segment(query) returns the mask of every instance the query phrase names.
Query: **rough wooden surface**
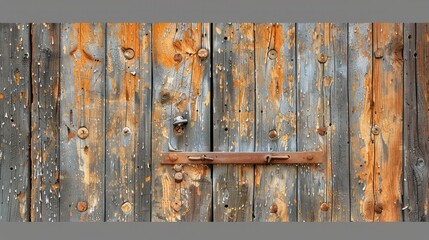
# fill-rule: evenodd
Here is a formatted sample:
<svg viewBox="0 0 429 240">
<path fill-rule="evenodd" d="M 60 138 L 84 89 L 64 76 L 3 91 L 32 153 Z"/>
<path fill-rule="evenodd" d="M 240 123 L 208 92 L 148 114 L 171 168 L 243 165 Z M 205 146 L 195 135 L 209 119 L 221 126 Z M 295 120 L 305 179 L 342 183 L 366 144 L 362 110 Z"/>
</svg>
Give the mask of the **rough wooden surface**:
<svg viewBox="0 0 429 240">
<path fill-rule="evenodd" d="M 60 24 L 34 24 L 31 29 L 32 43 L 32 94 L 31 117 L 31 156 L 32 176 L 31 181 L 32 185 L 31 192 L 31 222 L 37 222 L 42 221 L 55 222 L 59 222 L 59 193 L 60 181 L 59 177 L 60 161 L 59 143 L 60 145 L 59 130 L 59 116 L 60 50 Z"/>
<path fill-rule="evenodd" d="M 214 34 L 213 47 L 213 151 L 244 152 L 253 152 L 255 147 L 255 98 L 254 31 L 254 24 L 250 23 L 230 24 L 216 23 L 213 30 Z M 252 221 L 253 205 L 254 171 L 254 166 L 219 165 L 213 167 L 213 192 L 214 222 L 235 222 Z"/>
<path fill-rule="evenodd" d="M 28 24 L 11 24 L 1 23 L 0 28 L 0 139 L 0 222 L 24 222 L 29 220 L 29 212 L 30 190 L 29 182 L 30 136 L 30 115 L 31 83 L 30 68 L 31 52 L 29 40 L 31 26 Z"/>
<path fill-rule="evenodd" d="M 105 217 L 104 212 L 105 191 L 104 184 L 105 158 L 105 133 L 105 24 L 99 23 L 74 23 L 72 24 L 62 24 L 61 35 L 61 74 L 60 127 L 61 151 L 60 180 L 61 184 L 60 217 L 60 221 L 103 221 Z M 86 138 L 82 135 L 83 126 L 89 131 Z"/>
<path fill-rule="evenodd" d="M 375 180 L 374 178 L 375 212 L 374 221 L 402 221 L 402 175 L 403 153 L 402 131 L 403 123 L 403 24 L 399 23 L 374 23 L 373 28 L 373 38 L 374 42 L 373 49 L 376 51 L 382 49 L 382 57 L 373 56 L 373 96 L 374 100 L 373 123 L 381 129 L 379 134 L 373 134 L 374 142 L 374 154 L 375 160 L 374 172 Z"/>
<path fill-rule="evenodd" d="M 349 23 L 349 27 L 348 36 L 349 40 L 348 51 L 348 72 L 349 110 L 350 146 L 350 180 L 351 216 L 350 220 L 354 222 L 373 221 L 374 209 L 374 193 L 373 184 L 374 178 L 373 174 L 374 160 L 374 144 L 371 138 L 372 112 L 373 101 L 372 94 L 372 24 L 368 23 Z"/>
<path fill-rule="evenodd" d="M 174 176 L 176 172 L 172 166 L 161 166 L 159 153 L 168 151 L 170 146 L 178 150 L 187 151 L 210 151 L 210 132 L 211 124 L 210 111 L 211 105 L 210 84 L 210 57 L 203 59 L 198 54 L 199 49 L 204 48 L 210 53 L 210 23 L 158 23 L 153 25 L 153 92 L 152 145 L 153 169 L 152 176 L 153 180 L 152 189 L 152 221 L 202 221 L 211 221 L 212 203 L 212 191 L 211 170 L 209 166 L 203 165 L 192 165 L 182 166 L 182 170 L 176 171 L 183 175 L 183 181 L 176 181 Z M 189 121 L 183 129 L 175 129 L 172 122 L 176 116 L 182 116 Z"/>
<path fill-rule="evenodd" d="M 255 132 L 256 152 L 269 151 L 296 151 L 296 88 L 295 23 L 289 23 L 283 24 L 265 23 L 255 25 L 255 55 L 256 77 L 256 124 L 257 128 Z M 266 166 L 258 164 L 255 168 L 254 209 L 254 222 L 276 222 L 297 221 L 297 166 L 273 165 Z"/>
</svg>

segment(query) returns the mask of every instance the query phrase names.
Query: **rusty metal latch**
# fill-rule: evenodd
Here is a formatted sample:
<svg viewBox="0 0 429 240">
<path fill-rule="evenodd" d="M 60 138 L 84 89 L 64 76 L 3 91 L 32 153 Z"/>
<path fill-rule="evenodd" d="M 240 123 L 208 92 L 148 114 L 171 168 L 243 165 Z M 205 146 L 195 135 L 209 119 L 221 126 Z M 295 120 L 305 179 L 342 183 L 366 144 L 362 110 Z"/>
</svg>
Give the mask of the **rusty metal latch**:
<svg viewBox="0 0 429 240">
<path fill-rule="evenodd" d="M 164 152 L 160 154 L 161 160 L 161 164 L 316 164 L 323 163 L 324 156 L 322 151 L 315 151 L 313 152 Z"/>
</svg>

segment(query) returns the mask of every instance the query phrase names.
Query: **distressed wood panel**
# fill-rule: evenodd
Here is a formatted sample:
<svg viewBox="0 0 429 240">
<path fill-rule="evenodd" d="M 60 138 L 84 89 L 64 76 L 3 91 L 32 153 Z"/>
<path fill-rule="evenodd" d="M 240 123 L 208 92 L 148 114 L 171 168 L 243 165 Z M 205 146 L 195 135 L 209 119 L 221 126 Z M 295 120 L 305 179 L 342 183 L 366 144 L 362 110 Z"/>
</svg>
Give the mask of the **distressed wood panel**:
<svg viewBox="0 0 429 240">
<path fill-rule="evenodd" d="M 72 24 L 62 24 L 61 35 L 61 69 L 60 134 L 61 143 L 60 148 L 61 159 L 60 172 L 61 191 L 60 208 L 60 221 L 104 221 L 104 202 L 105 196 L 104 192 L 105 148 L 105 39 L 105 24 L 99 23 L 74 23 Z M 84 126 L 88 131 L 87 138 L 82 130 Z"/>
<path fill-rule="evenodd" d="M 404 205 L 404 221 L 428 221 L 428 180 L 429 138 L 429 128 L 428 124 L 429 120 L 429 95 L 428 66 L 429 59 L 428 42 L 427 37 L 429 33 L 428 24 L 404 24 L 404 140 Z"/>
<path fill-rule="evenodd" d="M 199 221 L 203 222 L 211 220 L 212 204 L 212 191 L 211 168 L 206 165 L 197 165 L 177 166 L 178 171 L 173 170 L 173 166 L 160 166 L 160 153 L 168 151 L 169 146 L 179 150 L 199 152 L 210 150 L 210 132 L 211 122 L 210 109 L 211 105 L 210 88 L 210 58 L 203 59 L 198 55 L 199 48 L 205 48 L 210 55 L 210 24 L 204 23 L 158 23 L 153 25 L 153 57 L 154 61 L 153 70 L 153 116 L 152 121 L 153 125 L 152 140 L 153 171 L 152 221 L 158 222 L 163 221 Z M 178 116 L 182 116 L 189 121 L 183 129 L 173 127 L 173 119 Z M 179 175 L 183 176 L 182 181 L 176 181 Z"/>
<path fill-rule="evenodd" d="M 403 23 L 373 23 L 373 30 L 374 50 L 382 53 L 382 57 L 373 56 L 374 67 L 373 72 L 374 102 L 374 125 L 380 128 L 380 134 L 373 134 L 374 138 L 374 154 L 375 158 L 374 175 L 375 212 L 374 221 L 402 221 L 402 202 L 401 198 L 402 192 L 403 139 L 402 141 L 403 114 Z"/>
<path fill-rule="evenodd" d="M 321 208 L 322 211 L 330 212 L 331 216 L 328 220 L 336 222 L 350 221 L 350 203 L 349 174 L 349 144 L 348 101 L 348 78 L 347 74 L 348 52 L 348 25 L 339 23 L 324 24 L 325 32 L 322 38 L 322 48 L 328 60 L 323 65 L 323 82 L 322 90 L 324 114 L 323 112 L 324 129 L 319 129 L 319 135 L 323 136 L 323 145 L 326 156 L 325 174 L 324 178 L 326 182 L 326 191 L 325 204 L 322 203 Z"/>
<path fill-rule="evenodd" d="M 256 124 L 257 128 L 255 134 L 256 152 L 269 151 L 296 151 L 296 89 L 295 23 L 289 23 L 281 24 L 265 23 L 255 25 L 255 54 L 256 76 Z M 254 213 L 254 222 L 276 222 L 297 221 L 297 166 L 279 165 L 255 165 Z"/>
<path fill-rule="evenodd" d="M 327 55 L 325 43 L 325 34 L 330 34 L 325 30 L 330 24 L 312 23 L 305 24 L 297 23 L 297 105 L 297 151 L 326 151 L 326 141 L 324 137 L 319 135 L 317 130 L 320 128 L 326 128 L 325 123 L 324 78 L 324 64 L 319 63 L 318 59 L 321 54 Z M 326 163 L 316 165 L 298 166 L 298 221 L 306 222 L 321 221 L 328 221 L 331 217 L 330 211 L 321 211 L 321 205 L 327 201 L 327 186 L 330 180 L 325 175 L 330 159 L 325 159 Z"/>
<path fill-rule="evenodd" d="M 374 177 L 373 173 L 374 159 L 374 144 L 371 138 L 372 112 L 373 105 L 372 92 L 372 23 L 349 23 L 348 34 L 349 39 L 348 50 L 348 72 L 349 86 L 348 84 L 349 100 L 350 158 L 350 174 L 351 222 L 373 221 L 374 211 L 374 191 L 373 186 Z"/>
<path fill-rule="evenodd" d="M 6 221 L 11 222 L 25 222 L 29 220 L 29 214 L 30 188 L 29 184 L 30 134 L 30 111 L 31 85 L 30 66 L 31 52 L 29 40 L 30 30 L 30 24 L 11 24 L 1 23 L 0 28 L 0 139 L 0 222 Z"/>
<path fill-rule="evenodd" d="M 107 55 L 106 106 L 106 182 L 109 187 L 106 190 L 106 221 L 134 221 L 136 214 L 135 209 L 135 197 L 144 193 L 144 188 L 151 187 L 142 176 L 147 175 L 148 161 L 145 149 L 138 149 L 145 143 L 140 141 L 151 142 L 145 127 L 150 117 L 150 112 L 143 112 L 148 103 L 143 101 L 150 98 L 150 83 L 150 77 L 151 71 L 149 63 L 150 59 L 147 30 L 146 24 L 132 23 L 108 23 L 107 28 L 107 42 L 106 51 Z M 136 204 L 141 207 L 145 205 L 140 203 Z M 146 215 L 145 220 L 149 220 Z"/>
<path fill-rule="evenodd" d="M 32 165 L 31 194 L 31 222 L 38 222 L 45 221 L 52 222 L 58 222 L 60 217 L 59 210 L 59 192 L 60 180 L 59 178 L 60 152 L 59 123 L 59 115 L 60 51 L 60 24 L 33 24 L 31 29 L 32 37 L 32 62 L 31 66 L 32 76 L 32 95 L 31 118 L 31 161 Z"/>
<path fill-rule="evenodd" d="M 229 24 L 223 23 L 214 23 L 213 59 L 213 150 L 228 152 L 253 152 L 255 148 L 255 85 L 254 46 L 254 23 L 233 23 Z M 253 207 L 254 166 L 250 165 L 221 165 L 213 167 L 213 192 L 214 222 L 233 222 L 252 221 Z"/>
</svg>

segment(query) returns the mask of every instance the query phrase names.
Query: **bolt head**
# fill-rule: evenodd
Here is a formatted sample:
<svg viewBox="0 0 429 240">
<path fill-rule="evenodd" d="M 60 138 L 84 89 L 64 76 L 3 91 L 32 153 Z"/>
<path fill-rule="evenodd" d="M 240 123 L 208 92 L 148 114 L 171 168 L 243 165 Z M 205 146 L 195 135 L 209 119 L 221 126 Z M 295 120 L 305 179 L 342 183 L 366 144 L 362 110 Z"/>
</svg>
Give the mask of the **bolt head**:
<svg viewBox="0 0 429 240">
<path fill-rule="evenodd" d="M 377 49 L 374 53 L 375 58 L 382 58 L 384 54 L 384 49 L 382 48 L 377 48 Z"/>
<path fill-rule="evenodd" d="M 199 57 L 200 58 L 203 60 L 207 58 L 209 54 L 208 50 L 204 48 L 202 48 L 198 50 L 197 54 Z"/>
<path fill-rule="evenodd" d="M 80 127 L 78 130 L 78 137 L 81 139 L 86 139 L 88 137 L 89 133 L 88 129 L 85 127 Z"/>
<path fill-rule="evenodd" d="M 278 133 L 276 129 L 271 129 L 268 134 L 268 135 L 270 139 L 274 139 L 278 138 Z"/>
<path fill-rule="evenodd" d="M 183 173 L 181 172 L 176 172 L 174 175 L 175 181 L 177 182 L 181 182 L 183 179 Z"/>
<path fill-rule="evenodd" d="M 178 54 L 175 54 L 173 58 L 175 62 L 181 62 L 182 60 L 182 55 L 180 53 L 176 53 Z"/>
<path fill-rule="evenodd" d="M 170 154 L 169 159 L 171 162 L 174 162 L 178 160 L 178 158 L 177 154 Z"/>
<path fill-rule="evenodd" d="M 272 49 L 268 51 L 268 55 L 269 59 L 273 60 L 277 58 L 278 54 L 276 50 L 274 49 Z"/>
<path fill-rule="evenodd" d="M 321 63 L 326 63 L 327 62 L 327 58 L 326 55 L 322 54 L 320 54 L 318 58 L 318 61 Z"/>
<path fill-rule="evenodd" d="M 270 213 L 277 213 L 278 211 L 278 207 L 276 203 L 272 203 L 270 207 Z"/>
<path fill-rule="evenodd" d="M 324 136 L 326 133 L 326 128 L 324 127 L 320 127 L 322 128 L 318 128 L 317 131 L 319 135 Z"/>
<path fill-rule="evenodd" d="M 124 49 L 124 54 L 125 58 L 129 60 L 134 58 L 135 54 L 134 50 L 131 48 L 126 48 L 128 49 Z"/>
<path fill-rule="evenodd" d="M 309 154 L 311 155 L 307 155 L 306 159 L 310 161 L 313 160 L 313 155 Z"/>
<path fill-rule="evenodd" d="M 329 205 L 328 204 L 324 202 L 323 204 L 322 202 L 321 209 L 321 210 L 326 212 L 327 211 L 329 210 Z"/>
<path fill-rule="evenodd" d="M 126 214 L 130 213 L 132 209 L 132 204 L 129 202 L 127 201 L 123 203 L 121 207 L 122 212 Z"/>
<path fill-rule="evenodd" d="M 88 207 L 88 203 L 85 201 L 81 201 L 77 203 L 77 210 L 80 212 L 84 212 L 86 211 Z"/>
<path fill-rule="evenodd" d="M 130 128 L 128 127 L 124 127 L 123 130 L 124 135 L 129 135 L 131 132 Z"/>
<path fill-rule="evenodd" d="M 182 164 L 175 164 L 173 167 L 173 168 L 176 172 L 180 172 L 184 169 L 183 168 Z"/>
<path fill-rule="evenodd" d="M 371 130 L 371 132 L 373 135 L 377 135 L 380 134 L 381 130 L 379 126 L 373 126 Z"/>
</svg>

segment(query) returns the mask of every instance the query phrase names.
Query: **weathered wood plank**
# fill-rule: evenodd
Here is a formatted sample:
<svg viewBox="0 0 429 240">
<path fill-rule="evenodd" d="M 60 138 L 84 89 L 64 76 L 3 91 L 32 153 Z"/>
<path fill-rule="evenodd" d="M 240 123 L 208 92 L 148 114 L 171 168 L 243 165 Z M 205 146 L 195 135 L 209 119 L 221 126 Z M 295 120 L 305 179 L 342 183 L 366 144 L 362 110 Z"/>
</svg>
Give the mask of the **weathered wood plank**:
<svg viewBox="0 0 429 240">
<path fill-rule="evenodd" d="M 31 96 L 30 55 L 31 50 L 29 42 L 30 30 L 30 24 L 11 24 L 1 23 L 0 28 L 0 134 L 0 222 L 6 221 L 11 222 L 24 222 L 29 220 L 29 213 L 30 189 L 29 185 L 30 133 L 30 100 Z"/>
<path fill-rule="evenodd" d="M 326 128 L 325 123 L 325 113 L 326 105 L 324 99 L 324 64 L 319 62 L 318 59 L 322 54 L 327 55 L 324 37 L 330 32 L 326 32 L 326 24 L 316 23 L 311 23 L 305 24 L 297 23 L 297 100 L 298 104 L 297 109 L 298 113 L 297 118 L 297 147 L 298 151 L 317 151 L 324 150 L 326 153 L 326 140 L 324 136 L 320 136 L 317 130 L 321 128 Z M 326 172 L 330 159 L 326 158 L 326 163 L 317 165 L 301 166 L 298 167 L 298 221 L 309 222 L 330 220 L 331 215 L 331 211 L 321 211 L 322 205 L 327 202 L 327 189 L 330 179 L 327 179 Z"/>
<path fill-rule="evenodd" d="M 348 38 L 348 25 L 339 23 L 331 23 L 329 24 L 324 24 L 325 32 L 322 38 L 322 48 L 325 53 L 327 60 L 323 67 L 323 91 L 324 111 L 323 116 L 325 129 L 320 129 L 319 132 L 323 137 L 323 146 L 325 150 L 326 156 L 325 174 L 324 178 L 326 182 L 326 196 L 325 204 L 322 203 L 322 211 L 330 211 L 331 217 L 330 221 L 338 222 L 349 221 L 350 217 L 349 170 L 349 144 L 348 101 L 348 92 L 347 88 L 348 84 L 347 68 L 348 58 L 347 54 Z"/>
<path fill-rule="evenodd" d="M 123 221 L 128 222 L 134 220 L 134 195 L 137 148 L 139 138 L 137 125 L 139 121 L 139 114 L 140 104 L 144 104 L 140 98 L 140 87 L 144 86 L 140 82 L 140 65 L 141 51 L 140 24 L 136 23 L 109 23 L 106 30 L 107 34 L 107 44 L 106 101 L 106 194 L 106 221 Z"/>
<path fill-rule="evenodd" d="M 243 152 L 253 152 L 255 147 L 255 78 L 254 73 L 255 69 L 254 62 L 254 24 L 247 23 L 233 24 L 220 23 L 214 24 L 213 75 L 213 151 L 219 151 L 232 152 L 236 151 Z M 214 221 L 218 222 L 223 221 L 229 222 L 244 221 L 252 221 L 253 203 L 254 167 L 250 165 L 235 166 L 231 165 L 220 165 L 213 168 Z"/>
<path fill-rule="evenodd" d="M 60 137 L 61 141 L 60 148 L 61 157 L 60 174 L 61 189 L 60 210 L 60 221 L 104 221 L 104 201 L 105 133 L 105 24 L 99 23 L 74 23 L 72 24 L 62 24 L 61 41 L 61 68 Z M 88 129 L 86 133 L 84 128 Z"/>
<path fill-rule="evenodd" d="M 374 211 L 374 193 L 373 184 L 374 178 L 373 174 L 374 160 L 374 144 L 371 138 L 372 112 L 373 105 L 372 92 L 372 24 L 368 23 L 349 23 L 348 36 L 349 36 L 348 53 L 349 105 L 350 151 L 350 164 L 351 222 L 373 221 Z"/>
<path fill-rule="evenodd" d="M 267 23 L 255 25 L 255 54 L 256 76 L 256 124 L 257 128 L 255 134 L 256 152 L 269 151 L 296 151 L 296 76 L 295 63 L 296 59 L 295 52 L 295 23 L 280 24 Z M 297 166 L 273 165 L 266 166 L 258 164 L 255 168 L 254 213 L 254 222 L 276 222 L 297 221 Z"/>
<path fill-rule="evenodd" d="M 152 144 L 153 168 L 152 177 L 153 181 L 152 214 L 152 221 L 211 221 L 212 197 L 211 168 L 206 165 L 197 165 L 177 166 L 177 172 L 170 166 L 161 166 L 160 152 L 169 151 L 169 145 L 183 151 L 210 151 L 210 129 L 211 125 L 210 110 L 211 105 L 210 90 L 210 58 L 200 58 L 205 55 L 198 52 L 201 47 L 207 50 L 210 55 L 210 23 L 158 23 L 153 25 L 152 35 L 153 49 L 153 121 Z M 182 116 L 189 121 L 184 128 L 173 128 L 173 121 L 176 116 Z M 184 176 L 182 181 L 176 179 L 180 179 L 180 175 Z"/>
<path fill-rule="evenodd" d="M 43 221 L 54 222 L 59 222 L 59 188 L 60 184 L 59 173 L 60 144 L 59 131 L 59 110 L 60 56 L 60 24 L 43 24 L 32 24 L 32 64 L 31 68 L 32 72 L 32 95 L 31 118 L 31 161 L 32 165 L 31 214 L 31 222 L 38 222 Z"/>
<path fill-rule="evenodd" d="M 373 57 L 374 66 L 373 70 L 374 102 L 374 126 L 380 127 L 380 134 L 373 134 L 374 138 L 374 154 L 375 158 L 374 175 L 375 212 L 374 221 L 402 221 L 402 199 L 401 201 L 402 187 L 403 141 L 402 137 L 403 117 L 403 23 L 374 23 L 373 28 L 374 49 L 375 53 Z"/>
</svg>

